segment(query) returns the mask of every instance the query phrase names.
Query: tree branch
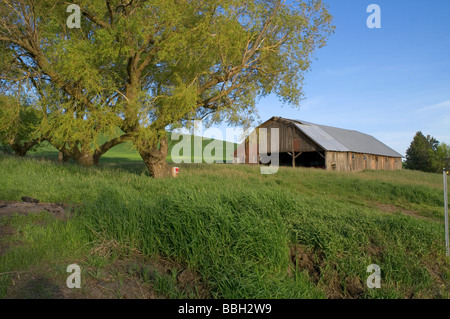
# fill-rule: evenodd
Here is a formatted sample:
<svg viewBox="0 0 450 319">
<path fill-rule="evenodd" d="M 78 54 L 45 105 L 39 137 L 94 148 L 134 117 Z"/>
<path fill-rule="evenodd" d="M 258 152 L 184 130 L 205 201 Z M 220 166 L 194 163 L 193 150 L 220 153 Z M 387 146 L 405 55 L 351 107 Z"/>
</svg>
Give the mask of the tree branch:
<svg viewBox="0 0 450 319">
<path fill-rule="evenodd" d="M 76 4 L 79 5 L 81 13 L 88 19 L 97 25 L 103 28 L 109 28 L 112 26 L 99 18 L 89 11 L 84 7 L 80 6 L 79 2 L 77 0 Z M 73 4 L 73 2 L 65 2 L 66 6 L 67 5 Z M 107 5 L 109 2 L 110 1 L 107 1 Z"/>
</svg>

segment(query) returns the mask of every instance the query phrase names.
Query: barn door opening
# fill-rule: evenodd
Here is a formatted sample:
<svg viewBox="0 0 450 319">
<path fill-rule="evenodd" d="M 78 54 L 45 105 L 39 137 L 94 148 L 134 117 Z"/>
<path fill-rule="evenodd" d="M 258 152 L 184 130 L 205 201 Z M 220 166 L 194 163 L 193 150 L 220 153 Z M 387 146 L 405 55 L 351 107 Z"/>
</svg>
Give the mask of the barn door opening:
<svg viewBox="0 0 450 319">
<path fill-rule="evenodd" d="M 296 153 L 297 157 L 295 159 L 295 167 L 309 167 L 320 168 L 325 169 L 325 156 L 323 152 L 304 152 L 300 153 Z M 280 153 L 280 158 L 279 160 L 280 166 L 288 166 L 292 167 L 293 163 L 292 152 L 287 152 L 285 153 Z"/>
</svg>

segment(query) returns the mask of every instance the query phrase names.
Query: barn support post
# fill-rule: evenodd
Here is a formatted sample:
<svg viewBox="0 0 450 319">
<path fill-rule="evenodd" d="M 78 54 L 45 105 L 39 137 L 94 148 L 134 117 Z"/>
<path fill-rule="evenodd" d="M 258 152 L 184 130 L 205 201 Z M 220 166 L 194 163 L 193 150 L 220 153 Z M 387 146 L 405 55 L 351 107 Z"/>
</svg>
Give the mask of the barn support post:
<svg viewBox="0 0 450 319">
<path fill-rule="evenodd" d="M 301 150 L 300 139 L 296 139 L 294 138 L 296 130 L 294 127 L 291 127 L 291 132 L 293 140 L 292 147 L 292 154 L 290 154 L 292 157 L 292 167 L 295 167 L 295 162 L 296 158 L 302 154 Z M 299 153 L 297 155 L 295 154 L 296 150 L 297 148 L 299 151 Z"/>
<path fill-rule="evenodd" d="M 292 167 L 295 167 L 295 152 L 296 151 L 292 150 Z"/>
<path fill-rule="evenodd" d="M 292 167 L 295 167 L 295 158 L 296 160 L 295 154 L 295 150 L 293 150 L 292 153 Z"/>
<path fill-rule="evenodd" d="M 296 156 L 294 149 L 291 154 L 289 151 L 288 154 L 292 156 L 292 167 L 295 167 L 295 162 L 296 158 L 300 156 L 302 153 L 303 152 L 299 152 Z"/>
</svg>

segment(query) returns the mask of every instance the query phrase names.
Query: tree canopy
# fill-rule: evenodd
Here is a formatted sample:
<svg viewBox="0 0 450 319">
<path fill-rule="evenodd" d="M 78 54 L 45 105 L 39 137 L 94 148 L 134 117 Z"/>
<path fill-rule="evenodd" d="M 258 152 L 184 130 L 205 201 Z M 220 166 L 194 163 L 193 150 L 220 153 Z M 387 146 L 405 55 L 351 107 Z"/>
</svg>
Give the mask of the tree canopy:
<svg viewBox="0 0 450 319">
<path fill-rule="evenodd" d="M 315 50 L 325 45 L 327 38 L 333 31 L 330 14 L 321 0 L 297 1 L 289 2 L 278 0 L 83 0 L 69 2 L 58 0 L 0 0 L 0 74 L 2 91 L 9 92 L 18 85 L 26 87 L 30 99 L 42 115 L 42 134 L 72 156 L 92 158 L 124 140 L 131 140 L 141 155 L 152 176 L 159 177 L 167 173 L 167 147 L 166 128 L 189 125 L 194 119 L 201 119 L 210 124 L 225 121 L 231 124 L 251 123 L 256 113 L 255 100 L 274 93 L 284 102 L 298 106 L 303 96 L 302 85 L 305 72 L 310 69 Z M 81 13 L 80 28 L 69 28 L 67 6 L 72 3 L 78 5 Z M 98 144 L 98 137 L 105 134 L 111 137 L 109 141 Z"/>
<path fill-rule="evenodd" d="M 20 156 L 25 156 L 27 152 L 42 141 L 39 130 L 41 119 L 40 113 L 28 103 L 25 97 L 5 95 L 0 95 L 0 144 L 10 148 L 16 154 Z"/>
<path fill-rule="evenodd" d="M 427 134 L 426 138 L 420 130 L 415 135 L 409 147 L 406 152 L 406 156 L 405 167 L 408 169 L 419 170 L 429 172 L 441 173 L 443 168 L 449 169 L 450 149 L 449 145 L 441 142 Z"/>
</svg>

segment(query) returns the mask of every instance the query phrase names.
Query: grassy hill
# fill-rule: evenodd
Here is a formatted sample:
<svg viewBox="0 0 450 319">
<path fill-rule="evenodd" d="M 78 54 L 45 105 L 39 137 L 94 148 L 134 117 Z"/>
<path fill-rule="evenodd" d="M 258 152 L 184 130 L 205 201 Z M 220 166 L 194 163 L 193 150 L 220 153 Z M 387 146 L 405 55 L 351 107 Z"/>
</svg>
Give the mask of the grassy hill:
<svg viewBox="0 0 450 319">
<path fill-rule="evenodd" d="M 131 142 L 125 142 L 112 148 L 100 158 L 100 164 L 104 163 L 113 164 L 128 162 L 141 162 L 142 160 L 139 154 L 132 144 Z M 203 139 L 201 146 L 197 145 L 198 148 L 204 149 L 209 144 L 213 142 L 212 146 L 216 146 L 214 154 L 203 154 L 201 161 L 210 162 L 215 159 L 215 152 L 217 152 L 217 158 L 220 158 L 224 161 L 233 160 L 233 152 L 227 152 L 229 149 L 236 150 L 238 144 L 234 143 L 212 139 L 213 140 Z M 194 157 L 194 148 L 196 148 L 194 141 L 193 136 L 189 135 L 184 135 L 177 140 L 173 139 L 171 133 L 168 131 L 169 151 L 167 162 L 180 161 L 188 162 L 189 157 L 181 151 L 180 154 L 176 153 L 175 155 L 179 155 L 178 159 L 172 159 L 171 152 L 173 146 L 184 138 L 188 138 L 192 140 L 190 161 L 193 163 L 201 160 Z M 58 150 L 46 141 L 45 141 L 35 150 L 29 152 L 29 156 L 36 157 L 44 157 L 48 159 L 58 159 Z"/>
<path fill-rule="evenodd" d="M 20 201 L 21 196 L 31 196 L 47 203 L 64 203 L 64 207 L 73 207 L 69 219 L 56 218 L 49 212 L 0 218 L 0 234 L 10 234 L 0 239 L 0 297 L 137 298 L 450 298 L 450 261 L 445 257 L 444 242 L 442 179 L 441 175 L 410 171 L 367 171 L 356 173 L 331 172 L 313 169 L 281 167 L 275 175 L 261 175 L 257 166 L 213 164 L 181 164 L 180 178 L 156 180 L 149 178 L 141 162 L 87 168 L 45 160 L 0 156 L 0 201 Z M 82 268 L 82 289 L 67 289 L 66 284 L 66 267 L 74 262 Z M 368 277 L 367 266 L 377 264 L 381 269 L 381 289 L 369 289 L 365 283 Z"/>
</svg>

